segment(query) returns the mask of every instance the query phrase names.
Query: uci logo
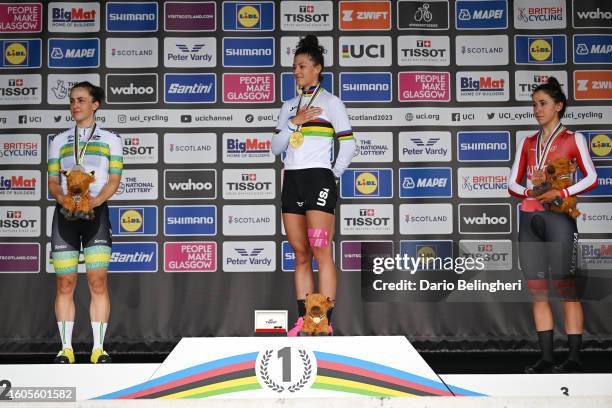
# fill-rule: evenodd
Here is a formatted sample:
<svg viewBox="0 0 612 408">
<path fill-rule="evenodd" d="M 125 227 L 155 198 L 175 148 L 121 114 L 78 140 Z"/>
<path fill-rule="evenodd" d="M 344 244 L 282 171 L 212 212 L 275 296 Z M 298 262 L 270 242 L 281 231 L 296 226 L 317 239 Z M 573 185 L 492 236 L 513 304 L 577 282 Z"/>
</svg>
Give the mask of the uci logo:
<svg viewBox="0 0 612 408">
<path fill-rule="evenodd" d="M 547 61 L 551 60 L 552 52 L 552 46 L 549 41 L 541 39 L 536 39 L 530 43 L 529 48 L 529 52 L 531 56 L 537 61 Z"/>
</svg>

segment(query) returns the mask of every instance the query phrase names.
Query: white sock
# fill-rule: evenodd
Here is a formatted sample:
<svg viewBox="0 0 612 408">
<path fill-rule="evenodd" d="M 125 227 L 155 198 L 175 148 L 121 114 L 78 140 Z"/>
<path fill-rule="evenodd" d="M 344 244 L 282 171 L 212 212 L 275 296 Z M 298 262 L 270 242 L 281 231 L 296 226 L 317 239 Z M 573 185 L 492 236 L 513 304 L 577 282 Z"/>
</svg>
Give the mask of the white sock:
<svg viewBox="0 0 612 408">
<path fill-rule="evenodd" d="M 62 344 L 62 349 L 67 348 L 72 349 L 71 341 L 74 323 L 73 321 L 60 321 L 57 322 L 60 335 Z"/>
<path fill-rule="evenodd" d="M 106 331 L 108 323 L 104 322 L 91 322 L 94 340 L 93 345 L 92 351 L 98 348 L 103 349 L 103 344 Z"/>
</svg>

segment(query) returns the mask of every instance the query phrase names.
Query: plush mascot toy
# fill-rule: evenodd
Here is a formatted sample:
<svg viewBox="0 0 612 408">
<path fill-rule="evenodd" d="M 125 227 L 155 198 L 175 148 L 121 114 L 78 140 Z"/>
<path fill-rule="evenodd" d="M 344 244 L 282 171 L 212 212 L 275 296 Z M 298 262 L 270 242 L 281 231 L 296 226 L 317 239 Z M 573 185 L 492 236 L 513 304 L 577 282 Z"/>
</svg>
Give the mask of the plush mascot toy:
<svg viewBox="0 0 612 408">
<path fill-rule="evenodd" d="M 334 306 L 333 300 L 319 293 L 306 294 L 306 310 L 307 310 L 303 326 L 300 332 L 300 336 L 326 335 L 330 335 L 329 323 L 327 317 L 327 313 L 330 308 Z"/>
<path fill-rule="evenodd" d="M 575 162 L 564 157 L 560 157 L 548 163 L 546 170 L 547 182 L 550 183 L 551 187 L 558 190 L 562 190 L 574 184 L 573 181 L 573 175 L 576 170 L 576 164 Z M 573 196 L 563 198 L 558 198 L 550 204 L 550 210 L 559 213 L 566 213 L 576 219 L 580 214 L 579 210 L 576 207 L 577 199 Z"/>
<path fill-rule="evenodd" d="M 66 176 L 68 193 L 64 199 L 63 208 L 59 211 L 69 220 L 81 219 L 88 220 L 94 220 L 94 212 L 91 206 L 91 198 L 89 192 L 89 186 L 95 180 L 94 171 L 90 172 L 86 172 L 80 165 L 68 171 L 62 169 L 60 173 Z"/>
</svg>

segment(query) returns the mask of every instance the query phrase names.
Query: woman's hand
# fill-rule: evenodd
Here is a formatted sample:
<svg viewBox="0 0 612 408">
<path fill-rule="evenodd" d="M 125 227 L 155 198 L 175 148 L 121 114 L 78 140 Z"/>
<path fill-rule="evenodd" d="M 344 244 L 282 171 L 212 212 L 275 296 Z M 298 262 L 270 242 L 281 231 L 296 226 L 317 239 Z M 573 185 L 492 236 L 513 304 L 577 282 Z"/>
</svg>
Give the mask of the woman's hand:
<svg viewBox="0 0 612 408">
<path fill-rule="evenodd" d="M 295 117 L 290 120 L 296 126 L 302 125 L 315 118 L 322 113 L 322 109 L 319 107 L 304 107 L 299 110 Z"/>
<path fill-rule="evenodd" d="M 555 189 L 552 189 L 536 197 L 542 203 L 548 203 L 553 202 L 556 198 L 561 197 L 561 195 L 560 191 Z"/>
</svg>

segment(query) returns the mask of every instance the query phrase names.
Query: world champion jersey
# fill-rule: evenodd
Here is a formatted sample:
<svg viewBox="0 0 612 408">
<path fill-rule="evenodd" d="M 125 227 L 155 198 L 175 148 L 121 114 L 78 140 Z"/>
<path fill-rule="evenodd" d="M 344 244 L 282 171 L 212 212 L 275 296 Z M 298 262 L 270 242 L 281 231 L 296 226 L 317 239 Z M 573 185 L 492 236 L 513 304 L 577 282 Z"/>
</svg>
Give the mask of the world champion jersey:
<svg viewBox="0 0 612 408">
<path fill-rule="evenodd" d="M 79 151 L 86 146 L 81 165 L 87 171 L 94 171 L 95 180 L 90 186 L 90 193 L 92 197 L 96 197 L 107 182 L 110 174 L 121 174 L 123 167 L 122 145 L 120 136 L 115 133 L 96 127 L 93 135 L 87 144 L 92 128 L 78 129 L 79 139 L 78 147 Z M 48 166 L 48 176 L 61 177 L 62 192 L 67 195 L 67 188 L 66 177 L 60 174 L 60 170 L 70 171 L 76 164 L 74 149 L 75 128 L 71 128 L 53 137 L 49 145 Z"/>
<path fill-rule="evenodd" d="M 289 144 L 290 135 L 298 129 L 289 121 L 296 116 L 298 105 L 302 108 L 308 105 L 315 92 L 314 86 L 309 89 L 302 91 L 301 100 L 299 95 L 284 103 L 280 112 L 277 127 L 272 142 L 272 150 L 274 154 L 287 153 L 283 161 L 285 169 L 290 170 L 310 168 L 326 168 L 331 169 L 331 160 L 335 136 L 340 142 L 340 148 L 333 171 L 335 176 L 339 177 L 350 164 L 355 150 L 355 141 L 345 106 L 339 98 L 322 88 L 310 107 L 320 107 L 323 112 L 315 119 L 303 124 L 299 130 L 304 136 L 303 144 L 298 147 L 294 147 Z"/>
<path fill-rule="evenodd" d="M 564 129 L 552 142 L 544 162 L 547 163 L 560 157 L 564 157 L 571 160 L 575 159 L 583 175 L 581 180 L 569 187 L 560 191 L 563 198 L 584 193 L 596 187 L 598 182 L 596 171 L 590 156 L 588 146 L 584 135 Z M 509 193 L 516 197 L 523 198 L 527 197 L 527 190 L 534 188 L 531 180 L 533 172 L 536 168 L 538 133 L 522 140 L 517 149 L 508 185 Z M 527 176 L 526 187 L 521 184 L 526 172 Z"/>
</svg>

